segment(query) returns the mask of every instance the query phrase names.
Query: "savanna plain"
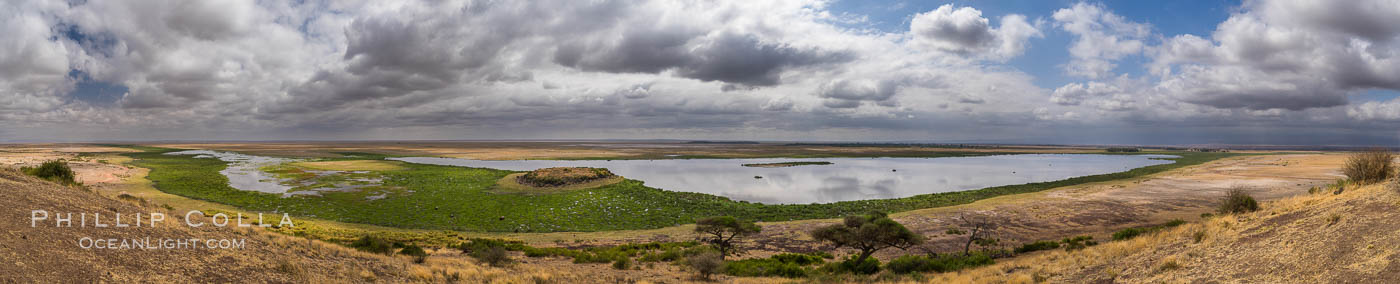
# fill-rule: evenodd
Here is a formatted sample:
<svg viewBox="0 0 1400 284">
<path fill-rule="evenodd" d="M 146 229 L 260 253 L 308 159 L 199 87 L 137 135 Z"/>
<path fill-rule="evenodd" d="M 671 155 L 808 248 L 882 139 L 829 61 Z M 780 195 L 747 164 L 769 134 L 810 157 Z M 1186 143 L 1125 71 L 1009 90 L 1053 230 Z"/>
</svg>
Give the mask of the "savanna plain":
<svg viewBox="0 0 1400 284">
<path fill-rule="evenodd" d="M 661 141 L 424 141 L 420 142 L 283 142 L 0 145 L 0 209 L 4 214 L 0 279 L 22 282 L 59 279 L 69 282 L 247 282 L 678 283 L 705 282 L 760 283 L 808 282 L 1025 283 L 1373 282 L 1400 277 L 1400 223 L 1391 222 L 1400 210 L 1393 160 L 1386 151 L 1218 151 L 1214 149 L 988 145 L 759 143 Z M 744 196 L 668 189 L 606 167 L 554 167 L 520 170 L 418 163 L 415 158 L 444 158 L 474 161 L 612 161 L 763 159 L 733 168 L 745 174 L 744 183 L 782 183 L 778 170 L 836 167 L 853 158 L 956 159 L 1045 155 L 1052 158 L 1143 156 L 1144 166 L 1059 178 L 901 196 L 809 203 L 760 202 Z M 163 212 L 179 220 L 191 209 L 203 215 L 243 216 L 252 227 L 177 226 L 82 231 L 29 224 L 33 209 L 61 212 Z M 72 242 L 86 234 L 110 238 L 144 237 L 245 238 L 249 243 L 241 250 L 84 250 Z M 292 217 L 292 225 L 257 226 L 259 214 Z M 981 175 L 1014 175 L 1018 172 L 988 172 Z M 892 168 L 890 174 L 921 175 Z"/>
</svg>

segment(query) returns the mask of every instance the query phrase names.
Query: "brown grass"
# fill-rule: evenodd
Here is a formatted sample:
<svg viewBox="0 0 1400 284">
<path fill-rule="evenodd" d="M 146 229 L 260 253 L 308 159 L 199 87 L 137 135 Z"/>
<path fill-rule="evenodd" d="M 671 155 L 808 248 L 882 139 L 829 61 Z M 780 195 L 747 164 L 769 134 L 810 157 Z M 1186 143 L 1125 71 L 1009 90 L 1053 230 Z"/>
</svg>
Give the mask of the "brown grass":
<svg viewBox="0 0 1400 284">
<path fill-rule="evenodd" d="M 1254 282 L 1263 283 L 1324 282 L 1370 282 L 1399 275 L 1393 262 L 1400 254 L 1392 248 L 1400 244 L 1400 237 L 1393 236 L 1394 225 L 1390 225 L 1395 210 L 1374 210 L 1383 207 L 1397 209 L 1400 199 L 1380 185 L 1371 185 L 1339 195 L 1301 195 L 1267 203 L 1269 208 L 1257 212 L 1217 217 L 1164 230 L 1125 241 L 1110 242 L 1075 252 L 1056 251 L 999 261 L 996 265 L 955 273 L 939 274 L 929 277 L 936 283 L 1030 283 L 1030 279 L 1046 279 L 1053 283 L 1078 283 L 1097 282 L 1142 283 Z M 1352 224 L 1332 214 L 1347 214 L 1349 219 L 1370 224 Z M 1275 268 L 1290 267 L 1286 271 Z"/>
</svg>

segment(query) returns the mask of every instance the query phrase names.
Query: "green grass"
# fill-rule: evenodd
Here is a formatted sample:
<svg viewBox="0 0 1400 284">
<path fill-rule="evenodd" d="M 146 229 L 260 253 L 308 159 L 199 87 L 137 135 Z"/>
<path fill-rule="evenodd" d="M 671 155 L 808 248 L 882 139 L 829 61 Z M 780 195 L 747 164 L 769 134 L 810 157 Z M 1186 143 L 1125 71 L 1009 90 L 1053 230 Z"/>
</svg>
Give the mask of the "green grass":
<svg viewBox="0 0 1400 284">
<path fill-rule="evenodd" d="M 190 198 L 226 204 L 253 211 L 284 212 L 303 217 L 404 228 L 468 231 L 514 232 L 600 231 L 657 228 L 692 223 L 699 218 L 724 215 L 744 219 L 766 221 L 835 218 L 874 211 L 897 212 L 970 203 L 982 199 L 1004 195 L 1034 192 L 1057 187 L 1137 177 L 1201 163 L 1233 155 L 1229 153 L 1168 153 L 1180 156 L 1175 163 L 1139 168 L 1123 172 L 1072 178 L 1058 181 L 1003 186 L 967 191 L 931 194 L 895 199 L 853 201 L 819 204 L 768 205 L 739 201 L 708 194 L 665 191 L 645 186 L 640 181 L 630 180 L 596 188 L 535 195 L 500 194 L 490 191 L 494 183 L 514 171 L 404 163 L 401 170 L 373 172 L 383 178 L 382 186 L 375 190 L 340 192 L 324 192 L 319 196 L 296 196 L 292 197 L 232 189 L 220 172 L 227 164 L 216 159 L 198 159 L 185 155 L 162 155 L 175 149 L 144 148 L 145 152 L 124 154 L 134 158 L 133 165 L 151 169 L 148 178 L 161 191 Z M 388 198 L 370 201 L 365 198 L 392 190 Z"/>
</svg>

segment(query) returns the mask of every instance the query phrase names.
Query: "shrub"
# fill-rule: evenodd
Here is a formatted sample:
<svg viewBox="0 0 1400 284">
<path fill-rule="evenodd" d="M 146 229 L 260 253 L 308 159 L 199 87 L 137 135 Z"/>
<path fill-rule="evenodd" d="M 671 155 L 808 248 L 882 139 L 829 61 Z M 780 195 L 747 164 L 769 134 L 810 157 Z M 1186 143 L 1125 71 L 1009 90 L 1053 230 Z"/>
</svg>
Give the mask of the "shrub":
<svg viewBox="0 0 1400 284">
<path fill-rule="evenodd" d="M 612 268 L 620 270 L 625 270 L 631 268 L 632 264 L 631 259 L 627 257 L 617 258 L 612 264 Z"/>
<path fill-rule="evenodd" d="M 473 252 L 469 255 L 491 266 L 500 267 L 504 266 L 512 262 L 505 248 L 503 247 L 491 247 Z"/>
<path fill-rule="evenodd" d="M 829 264 L 823 267 L 824 270 L 836 273 L 872 274 L 877 273 L 880 269 L 880 263 L 879 259 L 867 257 L 862 261 L 860 261 L 858 256 L 853 255 L 843 261 Z"/>
<path fill-rule="evenodd" d="M 815 255 L 808 254 L 785 253 L 772 256 L 771 259 L 784 263 L 791 263 L 803 266 L 814 264 L 819 264 L 824 262 L 823 257 Z"/>
<path fill-rule="evenodd" d="M 981 252 L 976 252 L 969 255 L 951 254 L 932 256 L 908 255 L 902 256 L 892 261 L 885 267 L 896 273 L 927 272 L 949 272 L 969 268 L 993 264 L 994 262 L 988 254 Z"/>
<path fill-rule="evenodd" d="M 1372 150 L 1351 154 L 1346 161 L 1342 171 L 1350 180 L 1361 183 L 1372 183 L 1384 181 L 1394 175 L 1395 170 L 1392 162 L 1394 158 L 1393 154 L 1387 150 L 1381 149 Z"/>
<path fill-rule="evenodd" d="M 1207 233 L 1203 230 L 1201 231 L 1196 231 L 1193 235 L 1194 243 L 1199 243 L 1205 239 L 1207 235 Z"/>
<path fill-rule="evenodd" d="M 1179 219 L 1174 219 L 1163 225 L 1163 226 L 1168 228 L 1182 225 L 1186 223 L 1186 221 Z"/>
<path fill-rule="evenodd" d="M 415 263 L 421 263 L 425 262 L 428 255 L 425 250 L 418 246 L 409 244 L 399 251 L 399 254 L 413 256 Z"/>
<path fill-rule="evenodd" d="M 1115 232 L 1112 236 L 1112 240 L 1117 241 L 1125 240 L 1133 238 L 1145 233 L 1150 232 L 1153 228 L 1128 228 Z"/>
<path fill-rule="evenodd" d="M 1028 243 L 1021 246 L 1015 249 L 1014 252 L 1018 254 L 1032 252 L 1036 251 L 1045 250 L 1055 249 L 1060 247 L 1060 242 L 1054 241 L 1038 241 L 1036 242 Z"/>
<path fill-rule="evenodd" d="M 24 173 L 44 179 L 53 182 L 68 185 L 78 184 L 75 180 L 75 174 L 65 161 L 60 159 L 44 162 L 40 166 L 35 168 L 25 167 L 21 169 Z"/>
<path fill-rule="evenodd" d="M 366 235 L 350 244 L 351 247 L 363 251 L 387 255 L 393 254 L 394 249 L 389 241 L 375 237 Z"/>
<path fill-rule="evenodd" d="M 724 266 L 723 273 L 727 275 L 747 277 L 761 277 L 772 276 L 792 278 L 798 278 L 807 276 L 807 270 L 800 265 L 793 263 L 784 262 L 771 258 L 765 258 L 763 259 L 747 259 L 727 262 Z"/>
<path fill-rule="evenodd" d="M 804 266 L 823 263 L 824 259 L 820 256 L 809 254 L 785 253 L 772 256 L 768 258 L 748 259 L 728 262 L 724 268 L 724 274 L 736 276 L 756 277 L 767 276 L 773 276 L 793 278 L 805 277 L 809 271 Z"/>
<path fill-rule="evenodd" d="M 723 267 L 724 263 L 718 252 L 708 252 L 689 257 L 686 260 L 687 264 L 698 273 L 701 278 L 707 280 L 711 279 L 711 275 L 720 271 Z"/>
<path fill-rule="evenodd" d="M 1083 249 L 1089 246 L 1097 245 L 1097 242 L 1093 240 L 1093 237 L 1089 236 L 1076 236 L 1078 237 L 1066 238 L 1060 242 L 1064 243 L 1064 247 L 1066 251 L 1071 251 Z"/>
<path fill-rule="evenodd" d="M 1222 214 L 1242 213 L 1255 211 L 1259 209 L 1258 203 L 1240 187 L 1236 187 L 1229 190 L 1223 198 L 1218 210 Z"/>
</svg>

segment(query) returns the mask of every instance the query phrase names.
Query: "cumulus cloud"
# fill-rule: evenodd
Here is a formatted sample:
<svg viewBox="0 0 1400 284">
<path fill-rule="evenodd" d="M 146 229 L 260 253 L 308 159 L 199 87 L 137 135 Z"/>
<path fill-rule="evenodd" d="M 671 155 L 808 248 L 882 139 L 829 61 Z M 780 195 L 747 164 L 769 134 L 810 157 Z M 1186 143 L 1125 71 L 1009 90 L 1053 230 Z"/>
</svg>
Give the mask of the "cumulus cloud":
<svg viewBox="0 0 1400 284">
<path fill-rule="evenodd" d="M 1186 101 L 1215 107 L 1261 109 L 1279 108 L 1294 110 L 1340 106 L 1347 104 L 1347 95 L 1367 88 L 1400 89 L 1400 43 L 1395 40 L 1400 31 L 1396 24 L 1400 16 L 1400 9 L 1394 1 L 1377 0 L 1373 1 L 1249 1 L 1243 10 L 1219 25 L 1209 40 L 1189 35 L 1172 37 L 1155 50 L 1153 68 L 1155 73 L 1168 78 L 1162 84 Z"/>
<path fill-rule="evenodd" d="M 1400 98 L 1387 101 L 1372 101 L 1353 106 L 1347 109 L 1346 114 L 1350 117 L 1358 120 L 1367 121 L 1385 121 L 1389 122 L 1400 121 Z"/>
<path fill-rule="evenodd" d="M 1081 2 L 1070 7 L 1058 10 L 1052 15 L 1056 26 L 1076 36 L 1068 51 L 1074 59 L 1063 67 L 1067 74 L 1092 78 L 1106 78 L 1116 67 L 1115 61 L 1127 56 L 1139 54 L 1145 46 L 1144 40 L 1150 33 L 1151 29 L 1149 25 L 1130 21 L 1109 11 L 1101 5 L 1089 4 Z"/>
<path fill-rule="evenodd" d="M 932 11 L 915 15 L 911 22 L 910 29 L 918 43 L 934 49 L 952 53 L 977 55 L 995 59 L 1004 60 L 1021 55 L 1027 47 L 1029 38 L 1043 36 L 1041 32 L 1027 21 L 1025 15 L 1011 14 L 1003 16 L 998 27 L 993 28 L 988 19 L 983 17 L 981 11 L 971 7 L 954 8 L 953 4 L 945 4 Z"/>
</svg>

